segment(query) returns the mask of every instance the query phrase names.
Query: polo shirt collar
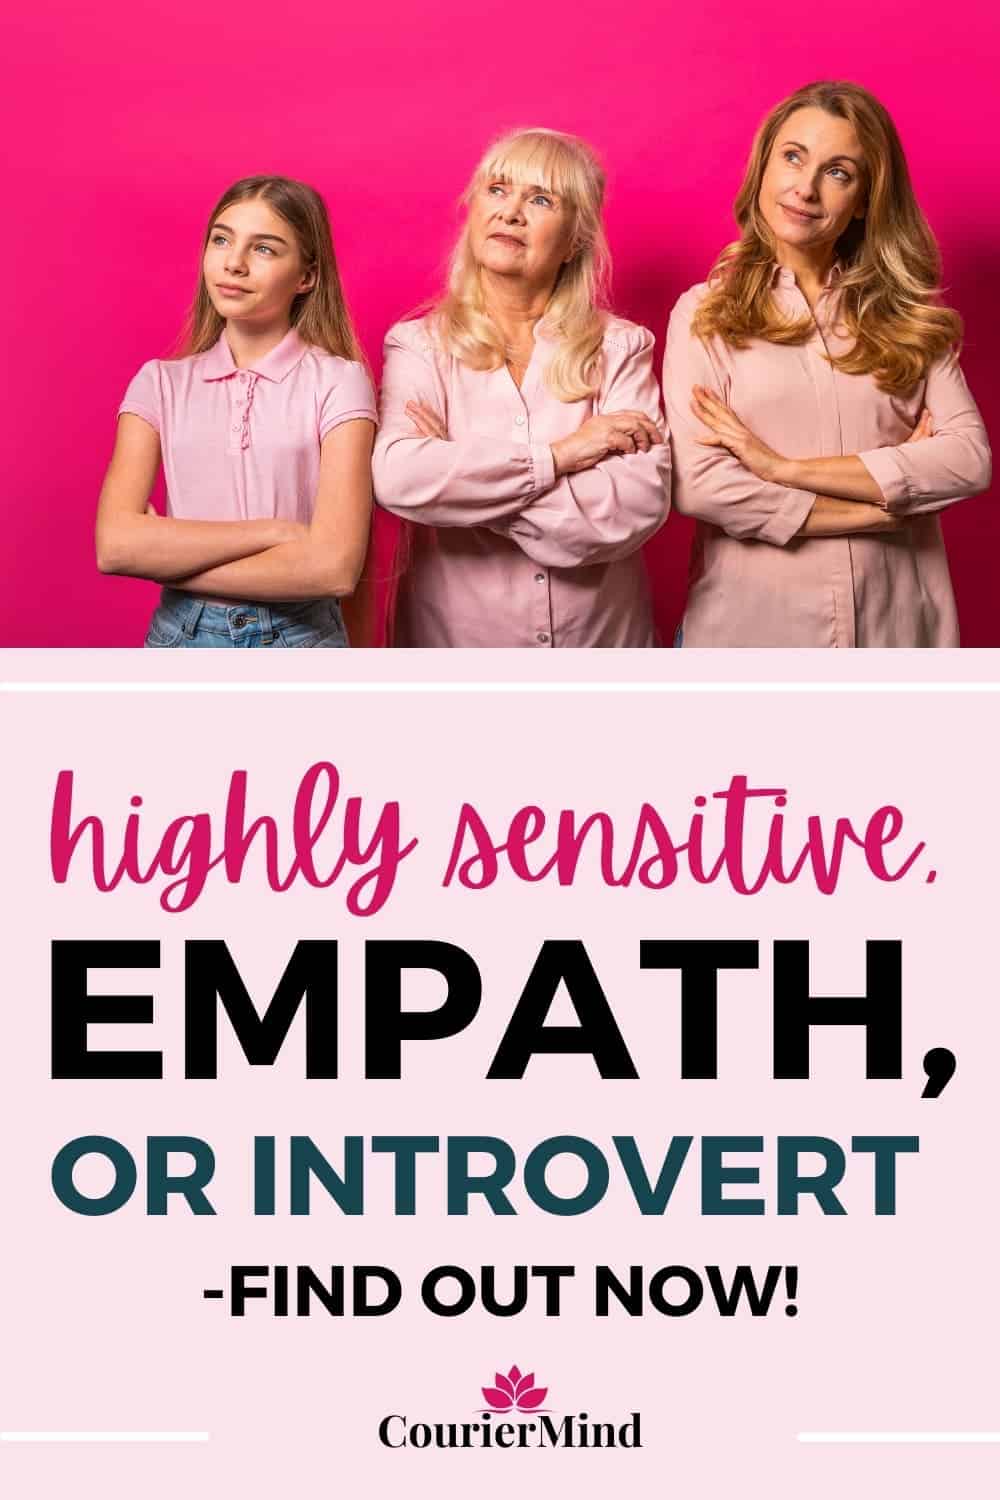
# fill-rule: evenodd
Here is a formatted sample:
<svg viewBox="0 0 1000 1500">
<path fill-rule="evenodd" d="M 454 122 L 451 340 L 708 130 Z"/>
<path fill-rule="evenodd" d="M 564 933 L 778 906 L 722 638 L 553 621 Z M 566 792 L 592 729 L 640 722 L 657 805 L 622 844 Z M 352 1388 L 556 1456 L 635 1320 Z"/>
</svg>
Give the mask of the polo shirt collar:
<svg viewBox="0 0 1000 1500">
<path fill-rule="evenodd" d="M 308 347 L 295 328 L 291 328 L 279 343 L 253 365 L 246 368 L 258 376 L 277 383 L 283 381 L 302 359 Z M 203 355 L 201 363 L 201 376 L 205 381 L 225 380 L 238 372 L 224 332 L 216 344 Z"/>
</svg>

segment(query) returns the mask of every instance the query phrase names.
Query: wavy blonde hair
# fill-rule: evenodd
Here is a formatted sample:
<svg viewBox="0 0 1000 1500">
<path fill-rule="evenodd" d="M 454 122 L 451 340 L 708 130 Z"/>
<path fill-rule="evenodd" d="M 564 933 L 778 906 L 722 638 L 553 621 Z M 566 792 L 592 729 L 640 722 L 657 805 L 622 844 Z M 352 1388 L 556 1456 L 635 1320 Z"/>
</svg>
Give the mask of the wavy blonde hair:
<svg viewBox="0 0 1000 1500">
<path fill-rule="evenodd" d="M 852 124 L 863 151 L 864 219 L 853 219 L 835 247 L 842 268 L 840 318 L 854 341 L 848 352 L 830 358 L 835 367 L 849 374 L 871 374 L 881 389 L 898 394 L 911 390 L 938 356 L 957 347 L 963 328 L 958 313 L 940 305 L 940 259 L 936 241 L 917 203 L 900 138 L 888 112 L 870 92 L 850 82 L 817 82 L 805 86 L 777 105 L 759 127 L 733 211 L 742 237 L 725 248 L 711 271 L 708 290 L 692 323 L 693 332 L 705 340 L 717 336 L 733 347 L 744 347 L 752 337 L 780 344 L 800 344 L 809 338 L 813 323 L 807 318 L 791 322 L 780 313 L 771 291 L 777 243 L 758 206 L 762 179 L 778 134 L 791 114 L 805 107 L 819 108 Z"/>
<path fill-rule="evenodd" d="M 570 258 L 561 269 L 541 320 L 541 328 L 558 346 L 544 374 L 547 386 L 560 401 L 573 402 L 595 393 L 599 388 L 610 256 L 602 220 L 605 174 L 591 147 L 574 136 L 542 128 L 516 130 L 495 141 L 483 155 L 462 198 L 466 204 L 485 181 L 500 181 L 518 186 L 539 186 L 568 203 L 572 214 Z M 467 225 L 460 235 L 452 253 L 446 290 L 431 312 L 432 325 L 444 349 L 473 369 L 492 370 L 504 365 L 506 354 L 503 336 L 486 311 L 478 266 L 472 255 Z"/>
<path fill-rule="evenodd" d="M 231 204 L 260 198 L 292 228 L 306 268 L 315 272 L 313 287 L 295 297 L 290 310 L 290 321 L 304 341 L 343 358 L 364 363 L 364 358 L 348 310 L 339 273 L 326 206 L 320 194 L 309 185 L 286 177 L 261 175 L 244 178 L 231 185 L 216 203 L 208 220 L 202 246 L 204 254 L 212 228 Z M 198 354 L 212 347 L 220 337 L 226 321 L 211 303 L 202 271 L 183 337 L 182 353 Z"/>
</svg>

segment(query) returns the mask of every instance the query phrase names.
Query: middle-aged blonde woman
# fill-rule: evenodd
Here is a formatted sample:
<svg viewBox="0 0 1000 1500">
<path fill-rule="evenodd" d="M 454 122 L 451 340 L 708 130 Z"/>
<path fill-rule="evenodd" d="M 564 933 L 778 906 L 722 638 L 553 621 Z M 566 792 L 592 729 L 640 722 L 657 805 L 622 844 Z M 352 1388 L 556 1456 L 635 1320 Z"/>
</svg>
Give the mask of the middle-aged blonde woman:
<svg viewBox="0 0 1000 1500">
<path fill-rule="evenodd" d="M 939 262 L 936 243 L 915 199 L 900 139 L 885 109 L 870 93 L 851 83 L 815 83 L 779 103 L 760 127 L 734 211 L 742 238 L 724 251 L 708 281 L 680 297 L 669 322 L 664 381 L 674 458 L 674 505 L 699 520 L 681 643 L 687 646 L 913 647 L 958 645 L 957 617 L 937 511 L 989 486 L 990 456 L 986 433 L 956 359 L 961 320 L 938 302 Z"/>
<path fill-rule="evenodd" d="M 486 152 L 467 191 L 467 219 L 453 254 L 447 291 L 426 317 L 396 324 L 386 336 L 380 431 L 373 462 L 376 499 L 406 522 L 391 638 L 395 645 L 501 647 L 652 646 L 656 641 L 640 546 L 666 519 L 669 464 L 649 331 L 601 311 L 600 301 L 608 260 L 601 215 L 605 177 L 589 147 L 573 137 L 542 129 L 506 135 Z"/>
</svg>

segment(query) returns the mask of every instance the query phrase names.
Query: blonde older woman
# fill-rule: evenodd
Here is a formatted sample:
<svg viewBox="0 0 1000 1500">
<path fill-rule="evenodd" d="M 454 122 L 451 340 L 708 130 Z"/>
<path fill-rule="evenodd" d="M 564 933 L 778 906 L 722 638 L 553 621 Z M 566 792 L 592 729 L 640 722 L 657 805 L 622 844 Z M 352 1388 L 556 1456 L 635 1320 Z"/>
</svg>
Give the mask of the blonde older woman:
<svg viewBox="0 0 1000 1500">
<path fill-rule="evenodd" d="M 683 633 L 683 646 L 925 647 L 958 645 L 958 622 L 938 516 L 944 508 L 989 486 L 990 451 L 982 422 L 957 362 L 958 314 L 940 305 L 938 249 L 913 193 L 901 143 L 888 113 L 870 93 L 851 83 L 816 83 L 778 104 L 758 132 L 734 211 L 743 237 L 723 252 L 708 281 L 683 294 L 670 318 L 663 384 L 674 452 L 675 505 L 699 520 Z"/>
<path fill-rule="evenodd" d="M 650 646 L 655 643 L 648 588 L 639 549 L 667 517 L 669 462 L 649 331 L 603 312 L 599 304 L 608 258 L 601 220 L 604 176 L 589 147 L 569 135 L 530 129 L 502 138 L 485 153 L 467 191 L 468 216 L 452 258 L 448 289 L 427 317 L 394 325 L 386 337 L 380 427 L 373 464 L 377 500 L 406 521 L 391 640 L 406 646 Z"/>
</svg>

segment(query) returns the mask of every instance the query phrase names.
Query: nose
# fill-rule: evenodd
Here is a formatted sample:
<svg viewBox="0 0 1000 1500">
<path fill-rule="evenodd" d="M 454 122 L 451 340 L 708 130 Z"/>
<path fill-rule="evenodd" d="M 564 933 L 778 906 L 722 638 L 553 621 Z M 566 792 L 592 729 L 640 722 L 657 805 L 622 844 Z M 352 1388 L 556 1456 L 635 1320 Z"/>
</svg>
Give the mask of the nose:
<svg viewBox="0 0 1000 1500">
<path fill-rule="evenodd" d="M 501 208 L 501 216 L 505 223 L 524 225 L 526 220 L 522 198 L 520 194 L 512 191 L 504 199 Z"/>
<path fill-rule="evenodd" d="M 819 188 L 820 176 L 818 172 L 812 176 L 803 177 L 799 185 L 799 194 L 807 202 L 819 202 L 820 195 Z"/>
<path fill-rule="evenodd" d="M 241 275 L 246 273 L 246 265 L 245 256 L 235 243 L 230 243 L 225 259 L 225 268 L 228 273 L 235 275 Z"/>
</svg>

